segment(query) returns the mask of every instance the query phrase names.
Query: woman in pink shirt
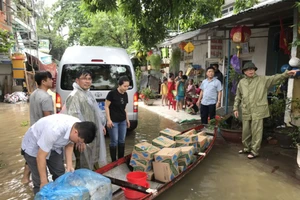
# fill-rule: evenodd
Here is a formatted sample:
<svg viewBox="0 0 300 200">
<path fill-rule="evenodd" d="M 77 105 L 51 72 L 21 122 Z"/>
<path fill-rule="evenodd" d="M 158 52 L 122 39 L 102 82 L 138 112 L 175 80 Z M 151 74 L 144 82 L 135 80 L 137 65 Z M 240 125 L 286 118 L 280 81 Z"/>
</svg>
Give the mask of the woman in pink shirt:
<svg viewBox="0 0 300 200">
<path fill-rule="evenodd" d="M 187 89 L 186 88 L 187 97 L 191 97 L 195 95 L 196 93 L 196 88 L 195 88 L 193 79 L 190 79 L 189 82 Z"/>
</svg>

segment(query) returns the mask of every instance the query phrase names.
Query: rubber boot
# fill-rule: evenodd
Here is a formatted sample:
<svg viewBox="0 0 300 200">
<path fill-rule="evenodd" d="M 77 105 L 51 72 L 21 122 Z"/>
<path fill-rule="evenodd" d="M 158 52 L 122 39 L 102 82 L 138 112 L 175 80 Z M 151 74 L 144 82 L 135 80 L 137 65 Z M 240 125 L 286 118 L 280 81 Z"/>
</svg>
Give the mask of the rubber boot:
<svg viewBox="0 0 300 200">
<path fill-rule="evenodd" d="M 124 143 L 120 143 L 119 145 L 118 143 L 118 159 L 125 157 L 124 156 L 125 144 Z"/>
<path fill-rule="evenodd" d="M 111 146 L 109 147 L 110 151 L 110 154 L 112 162 L 116 161 L 116 147 L 115 146 Z"/>
</svg>

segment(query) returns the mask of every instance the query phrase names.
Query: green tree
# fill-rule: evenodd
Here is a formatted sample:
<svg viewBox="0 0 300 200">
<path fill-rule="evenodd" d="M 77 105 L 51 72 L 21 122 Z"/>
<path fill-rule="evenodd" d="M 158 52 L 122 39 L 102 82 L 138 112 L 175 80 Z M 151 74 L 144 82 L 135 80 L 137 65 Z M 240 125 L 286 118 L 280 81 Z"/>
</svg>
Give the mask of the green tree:
<svg viewBox="0 0 300 200">
<path fill-rule="evenodd" d="M 64 40 L 62 33 L 61 35 L 62 26 L 60 26 L 56 20 L 55 15 L 54 9 L 49 7 L 45 7 L 43 1 L 41 1 L 36 5 L 36 9 L 39 14 L 39 16 L 37 19 L 37 30 L 38 38 L 41 39 L 49 39 L 49 40 L 51 44 L 49 55 L 50 54 L 56 59 L 60 60 L 61 57 L 65 49 L 68 45 L 68 41 Z"/>
<path fill-rule="evenodd" d="M 103 46 L 110 46 L 121 47 L 126 49 L 133 44 L 136 37 L 135 30 L 131 22 L 119 13 L 111 14 L 112 13 L 97 12 L 89 17 L 89 21 L 91 25 L 90 27 L 82 27 L 82 33 L 80 39 L 80 44 L 84 45 Z"/>
<path fill-rule="evenodd" d="M 190 1 L 166 0 L 113 0 L 108 1 L 106 0 L 82 0 L 82 7 L 89 12 L 96 13 L 97 11 L 114 12 L 120 10 L 123 15 L 129 18 L 136 28 L 139 40 L 145 47 L 151 47 L 167 37 L 169 29 L 177 29 L 179 24 L 181 31 L 199 28 L 200 25 L 220 16 L 221 12 L 222 0 L 188 0 Z"/>
<path fill-rule="evenodd" d="M 260 1 L 256 0 L 236 0 L 234 6 L 234 13 L 238 13 L 244 10 L 252 7 Z"/>
</svg>

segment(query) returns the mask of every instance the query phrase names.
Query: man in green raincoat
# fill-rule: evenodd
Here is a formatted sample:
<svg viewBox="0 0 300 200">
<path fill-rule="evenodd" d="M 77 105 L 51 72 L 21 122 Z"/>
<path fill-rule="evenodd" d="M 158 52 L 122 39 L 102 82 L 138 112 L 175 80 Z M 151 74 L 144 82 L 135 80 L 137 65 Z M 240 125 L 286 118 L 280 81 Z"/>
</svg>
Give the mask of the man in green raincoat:
<svg viewBox="0 0 300 200">
<path fill-rule="evenodd" d="M 291 75 L 295 75 L 299 70 L 284 71 L 284 73 L 271 76 L 259 76 L 254 72 L 258 69 L 252 62 L 248 62 L 243 66 L 242 71 L 245 76 L 243 79 L 241 79 L 238 85 L 233 109 L 235 117 L 238 118 L 239 114 L 238 109 L 241 105 L 242 115 L 243 130 L 242 137 L 242 142 L 245 148 L 239 151 L 240 154 L 244 153 L 247 154 L 249 159 L 255 158 L 259 155 L 258 151 L 259 151 L 261 144 L 263 132 L 263 119 L 270 116 L 267 98 L 267 94 L 268 88 Z"/>
</svg>

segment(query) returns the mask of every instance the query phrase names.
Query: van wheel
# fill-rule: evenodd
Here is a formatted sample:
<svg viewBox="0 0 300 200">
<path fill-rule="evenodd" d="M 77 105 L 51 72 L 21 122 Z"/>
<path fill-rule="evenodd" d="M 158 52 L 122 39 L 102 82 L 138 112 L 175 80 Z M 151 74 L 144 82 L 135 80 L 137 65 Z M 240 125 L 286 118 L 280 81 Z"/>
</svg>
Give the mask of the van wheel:
<svg viewBox="0 0 300 200">
<path fill-rule="evenodd" d="M 130 132 L 136 129 L 138 124 L 139 123 L 135 120 L 136 121 L 130 121 L 130 128 L 127 129 L 128 132 Z"/>
<path fill-rule="evenodd" d="M 91 89 L 95 89 L 95 86 L 92 85 L 90 88 Z"/>
</svg>

